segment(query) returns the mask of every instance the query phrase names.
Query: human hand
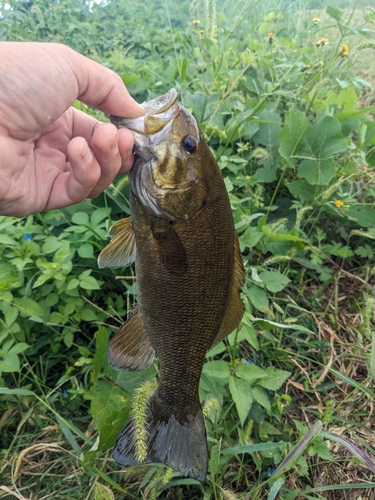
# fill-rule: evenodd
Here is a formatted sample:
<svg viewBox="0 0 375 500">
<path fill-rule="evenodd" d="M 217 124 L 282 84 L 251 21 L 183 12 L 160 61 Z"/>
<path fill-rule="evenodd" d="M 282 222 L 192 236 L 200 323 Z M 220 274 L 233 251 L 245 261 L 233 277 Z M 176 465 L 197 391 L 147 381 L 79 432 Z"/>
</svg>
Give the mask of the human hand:
<svg viewBox="0 0 375 500">
<path fill-rule="evenodd" d="M 0 42 L 0 214 L 21 217 L 32 213 L 64 207 L 98 195 L 110 184 L 116 175 L 128 171 L 133 163 L 132 147 L 134 142 L 132 133 L 126 129 L 117 130 L 113 124 L 100 122 L 94 118 L 72 107 L 73 103 L 77 99 L 106 113 L 121 116 L 134 117 L 143 115 L 144 111 L 129 95 L 120 77 L 110 70 L 63 45 L 57 44 L 19 42 Z"/>
</svg>

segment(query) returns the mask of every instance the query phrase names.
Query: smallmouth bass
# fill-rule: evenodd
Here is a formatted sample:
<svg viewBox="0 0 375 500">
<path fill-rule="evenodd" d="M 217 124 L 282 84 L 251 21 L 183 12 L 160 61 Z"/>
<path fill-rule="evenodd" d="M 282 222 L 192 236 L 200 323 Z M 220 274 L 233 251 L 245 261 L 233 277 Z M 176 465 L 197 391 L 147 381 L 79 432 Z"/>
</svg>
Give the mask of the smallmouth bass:
<svg viewBox="0 0 375 500">
<path fill-rule="evenodd" d="M 142 104 L 146 116 L 130 119 L 111 116 L 111 120 L 118 128 L 125 127 L 134 131 L 136 158 L 129 175 L 131 190 L 131 218 L 120 220 L 112 226 L 109 232 L 112 240 L 99 256 L 98 263 L 100 268 L 125 266 L 135 261 L 138 294 L 135 312 L 120 328 L 110 343 L 109 360 L 117 370 L 143 370 L 151 364 L 157 351 L 160 367 L 159 385 L 147 405 L 147 458 L 141 462 L 137 458 L 133 421 L 129 421 L 118 436 L 113 452 L 114 461 L 124 465 L 134 465 L 142 463 L 162 462 L 184 475 L 204 482 L 207 473 L 208 455 L 206 432 L 198 392 L 200 378 L 207 351 L 236 328 L 243 316 L 243 306 L 239 293 L 244 271 L 227 192 L 220 170 L 194 118 L 177 100 L 177 92 L 172 88 L 167 94 Z"/>
</svg>

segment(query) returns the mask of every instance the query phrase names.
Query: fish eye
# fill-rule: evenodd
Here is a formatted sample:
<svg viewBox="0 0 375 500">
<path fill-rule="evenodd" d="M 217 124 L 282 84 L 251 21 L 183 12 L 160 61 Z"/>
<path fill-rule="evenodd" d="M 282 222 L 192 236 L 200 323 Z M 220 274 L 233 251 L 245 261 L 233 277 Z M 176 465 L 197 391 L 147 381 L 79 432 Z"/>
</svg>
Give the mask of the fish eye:
<svg viewBox="0 0 375 500">
<path fill-rule="evenodd" d="M 196 138 L 194 136 L 188 135 L 183 139 L 182 144 L 186 152 L 187 152 L 190 154 L 192 154 L 196 152 L 198 146 L 198 142 Z"/>
</svg>

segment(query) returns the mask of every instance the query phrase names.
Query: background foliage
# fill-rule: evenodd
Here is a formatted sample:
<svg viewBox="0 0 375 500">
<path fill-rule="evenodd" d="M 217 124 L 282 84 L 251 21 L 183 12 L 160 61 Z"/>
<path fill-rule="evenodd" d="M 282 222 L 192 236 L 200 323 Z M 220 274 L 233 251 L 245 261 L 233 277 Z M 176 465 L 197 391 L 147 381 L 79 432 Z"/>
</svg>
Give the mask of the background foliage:
<svg viewBox="0 0 375 500">
<path fill-rule="evenodd" d="M 96 261 L 99 251 L 108 243 L 107 228 L 129 211 L 127 178 L 118 179 L 102 196 L 74 207 L 19 220 L 0 218 L 0 425 L 1 431 L 0 496 L 6 498 L 154 498 L 285 498 L 354 498 L 375 486 L 374 476 L 357 458 L 375 457 L 374 391 L 375 357 L 374 339 L 375 127 L 373 120 L 374 42 L 375 9 L 367 2 L 287 1 L 133 1 L 85 2 L 74 0 L 0 1 L 0 40 L 63 42 L 118 72 L 134 97 L 141 103 L 176 86 L 185 105 L 194 113 L 218 161 L 227 185 L 247 273 L 242 296 L 247 308 L 242 327 L 208 353 L 200 387 L 210 447 L 210 474 L 204 486 L 158 465 L 121 470 L 109 457 L 116 435 L 128 417 L 134 388 L 155 378 L 155 366 L 141 373 L 116 373 L 106 361 L 107 340 L 131 308 L 136 296 L 132 269 L 98 271 Z M 320 420 L 350 449 L 332 447 L 321 427 L 312 425 Z M 101 114 L 77 102 L 76 106 L 105 120 Z"/>
</svg>

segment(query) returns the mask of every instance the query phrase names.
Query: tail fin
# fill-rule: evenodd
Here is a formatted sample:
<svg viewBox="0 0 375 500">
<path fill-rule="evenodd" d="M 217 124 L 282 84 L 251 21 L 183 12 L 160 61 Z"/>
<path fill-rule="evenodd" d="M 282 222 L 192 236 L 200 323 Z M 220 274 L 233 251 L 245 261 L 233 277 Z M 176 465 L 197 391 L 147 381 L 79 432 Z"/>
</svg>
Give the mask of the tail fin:
<svg viewBox="0 0 375 500">
<path fill-rule="evenodd" d="M 118 436 L 112 455 L 115 461 L 124 465 L 136 465 L 157 462 L 161 462 L 179 472 L 184 476 L 188 476 L 203 482 L 207 474 L 208 460 L 208 452 L 205 426 L 202 412 L 200 408 L 195 416 L 189 414 L 182 420 L 175 417 L 172 409 L 167 415 L 164 406 L 160 405 L 155 393 L 150 399 L 147 422 L 148 435 L 147 444 L 147 459 L 143 462 L 138 461 L 137 456 L 134 433 L 136 432 L 133 421 L 129 421 Z"/>
</svg>

